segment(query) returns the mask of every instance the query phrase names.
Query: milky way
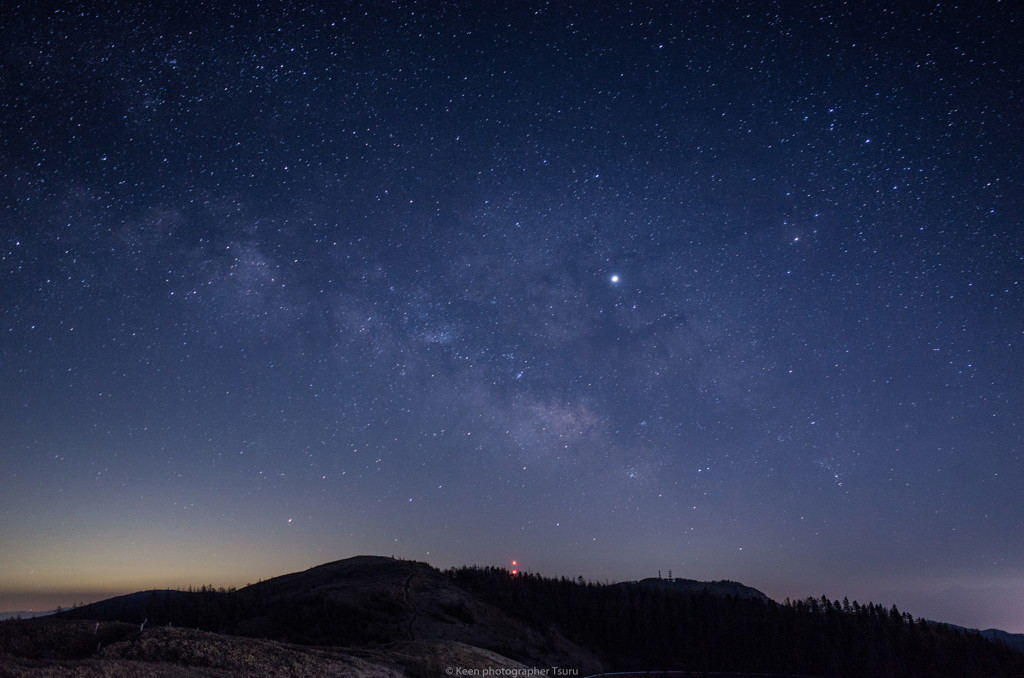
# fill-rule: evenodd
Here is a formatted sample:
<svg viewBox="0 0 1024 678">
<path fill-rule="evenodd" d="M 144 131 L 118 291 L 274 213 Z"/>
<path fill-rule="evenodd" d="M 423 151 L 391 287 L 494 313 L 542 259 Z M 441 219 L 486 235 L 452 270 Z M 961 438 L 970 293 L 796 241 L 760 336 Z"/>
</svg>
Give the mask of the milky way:
<svg viewBox="0 0 1024 678">
<path fill-rule="evenodd" d="M 244 583 L 360 553 L 403 556 L 444 566 L 476 562 L 597 580 L 637 579 L 672 569 L 678 577 L 740 580 L 775 597 L 847 596 L 961 624 L 1024 632 L 1024 461 L 1022 455 L 1024 289 L 1021 10 L 1006 3 L 889 8 L 862 2 L 785 7 L 741 3 L 400 2 L 139 6 L 106 2 L 24 3 L 9 9 L 3 22 L 0 295 L 0 609 L 39 607 L 145 588 Z"/>
</svg>

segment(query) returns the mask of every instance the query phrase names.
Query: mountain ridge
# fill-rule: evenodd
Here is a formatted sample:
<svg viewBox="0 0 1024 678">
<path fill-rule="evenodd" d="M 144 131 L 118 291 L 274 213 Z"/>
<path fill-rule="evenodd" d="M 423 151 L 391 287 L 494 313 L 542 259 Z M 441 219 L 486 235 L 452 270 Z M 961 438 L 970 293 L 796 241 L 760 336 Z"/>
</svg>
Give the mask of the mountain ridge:
<svg viewBox="0 0 1024 678">
<path fill-rule="evenodd" d="M 203 587 L 198 591 L 152 590 L 111 598 L 40 619 L 0 622 L 0 675 L 36 675 L 41 662 L 98 662 L 116 674 L 134 671 L 132 662 L 144 662 L 152 674 L 202 675 L 201 666 L 214 666 L 230 675 L 251 675 L 258 660 L 295 668 L 281 675 L 437 676 L 452 667 L 520 669 L 570 667 L 576 677 L 623 670 L 692 670 L 783 675 L 878 676 L 1024 676 L 1024 655 L 974 633 L 929 623 L 878 605 L 844 605 L 821 598 L 780 604 L 756 589 L 733 581 L 702 582 L 677 578 L 601 584 L 479 566 L 439 570 L 426 563 L 378 556 L 357 556 L 282 575 L 234 590 Z"/>
<path fill-rule="evenodd" d="M 759 590 L 731 580 L 701 581 L 682 578 L 663 579 L 659 578 L 646 578 L 638 581 L 620 582 L 618 586 L 637 586 L 677 591 L 690 594 L 706 593 L 717 596 L 735 596 L 741 598 L 754 599 L 766 602 L 771 600 L 768 596 Z"/>
</svg>

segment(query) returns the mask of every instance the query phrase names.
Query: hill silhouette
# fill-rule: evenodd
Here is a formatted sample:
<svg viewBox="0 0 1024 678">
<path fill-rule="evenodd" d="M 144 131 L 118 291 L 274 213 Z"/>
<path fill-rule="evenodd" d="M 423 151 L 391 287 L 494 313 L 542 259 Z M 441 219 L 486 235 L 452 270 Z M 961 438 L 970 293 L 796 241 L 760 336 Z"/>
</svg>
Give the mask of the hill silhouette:
<svg viewBox="0 0 1024 678">
<path fill-rule="evenodd" d="M 748 599 L 756 599 L 766 603 L 770 601 L 769 597 L 761 591 L 734 581 L 723 580 L 708 582 L 679 578 L 663 579 L 659 578 L 648 578 L 635 582 L 625 582 L 619 585 L 626 587 L 635 586 L 691 594 L 698 594 L 706 592 L 712 595 L 722 597 L 734 597 Z"/>
<path fill-rule="evenodd" d="M 441 571 L 424 563 L 361 555 L 263 581 L 237 590 L 147 591 L 85 605 L 48 618 L 0 622 L 0 675 L 56 675 L 72 666 L 83 675 L 264 675 L 292 675 L 439 676 L 447 669 L 543 669 L 549 677 L 556 666 L 568 671 L 565 676 L 587 676 L 603 672 L 663 670 L 790 676 L 1024 676 L 1024 654 L 970 632 L 916 619 L 894 608 L 818 599 L 780 603 L 741 583 L 654 579 L 610 585 L 511 573 L 501 568 L 465 567 Z"/>
</svg>

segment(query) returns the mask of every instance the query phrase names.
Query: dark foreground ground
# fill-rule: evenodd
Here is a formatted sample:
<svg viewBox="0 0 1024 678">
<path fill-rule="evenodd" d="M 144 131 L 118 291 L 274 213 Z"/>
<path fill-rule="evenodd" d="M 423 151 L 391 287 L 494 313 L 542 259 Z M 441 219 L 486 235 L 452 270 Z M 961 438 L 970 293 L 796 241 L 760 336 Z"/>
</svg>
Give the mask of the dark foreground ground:
<svg viewBox="0 0 1024 678">
<path fill-rule="evenodd" d="M 0 623 L 0 677 L 37 676 L 189 678 L 193 677 L 284 676 L 303 678 L 342 676 L 357 678 L 399 678 L 403 676 L 443 676 L 447 667 L 459 667 L 468 671 L 501 668 L 526 668 L 521 664 L 486 650 L 454 641 L 402 641 L 373 648 L 352 649 L 302 646 L 275 641 L 223 635 L 199 630 L 170 627 L 147 627 L 141 632 L 136 624 L 44 618 Z"/>
</svg>

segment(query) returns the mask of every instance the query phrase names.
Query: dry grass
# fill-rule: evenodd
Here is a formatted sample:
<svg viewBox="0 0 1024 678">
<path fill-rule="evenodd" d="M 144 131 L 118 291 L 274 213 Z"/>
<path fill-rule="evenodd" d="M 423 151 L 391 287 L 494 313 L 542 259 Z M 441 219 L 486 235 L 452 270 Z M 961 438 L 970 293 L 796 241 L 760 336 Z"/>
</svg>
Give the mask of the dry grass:
<svg viewBox="0 0 1024 678">
<path fill-rule="evenodd" d="M 234 676 L 284 676 L 302 678 L 342 676 L 360 678 L 397 678 L 403 675 L 401 670 L 366 660 L 338 650 L 287 645 L 276 642 L 228 636 L 180 628 L 148 628 L 140 634 L 137 626 L 117 623 L 100 623 L 80 621 L 48 620 L 42 623 L 20 622 L 0 625 L 0 677 L 38 676 L 190 678 L 201 676 L 215 678 Z M 105 645 L 97 637 L 112 641 Z"/>
</svg>

